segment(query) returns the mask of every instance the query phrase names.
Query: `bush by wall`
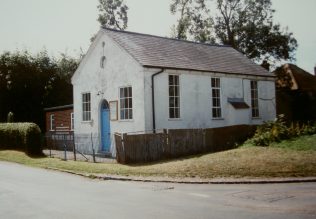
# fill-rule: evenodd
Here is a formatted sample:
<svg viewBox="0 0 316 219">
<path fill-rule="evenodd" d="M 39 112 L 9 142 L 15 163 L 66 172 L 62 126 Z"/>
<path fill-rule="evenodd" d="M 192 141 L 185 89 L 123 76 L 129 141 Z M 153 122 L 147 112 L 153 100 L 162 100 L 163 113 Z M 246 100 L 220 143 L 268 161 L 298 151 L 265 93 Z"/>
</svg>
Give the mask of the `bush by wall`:
<svg viewBox="0 0 316 219">
<path fill-rule="evenodd" d="M 0 123 L 0 150 L 18 150 L 23 151 L 29 155 L 42 155 L 41 140 L 41 131 L 37 124 L 31 123 Z"/>
<path fill-rule="evenodd" d="M 247 141 L 250 143 L 257 146 L 267 146 L 271 144 L 269 143 L 276 142 L 280 142 L 278 141 L 289 139 L 303 135 L 311 135 L 316 134 L 316 124 L 312 125 L 308 123 L 303 124 L 297 123 L 299 122 L 293 123 L 293 122 L 289 125 L 288 126 L 285 118 L 282 114 L 278 116 L 278 118 L 274 121 L 265 122 L 263 125 L 258 126 L 255 135 L 250 139 Z"/>
</svg>

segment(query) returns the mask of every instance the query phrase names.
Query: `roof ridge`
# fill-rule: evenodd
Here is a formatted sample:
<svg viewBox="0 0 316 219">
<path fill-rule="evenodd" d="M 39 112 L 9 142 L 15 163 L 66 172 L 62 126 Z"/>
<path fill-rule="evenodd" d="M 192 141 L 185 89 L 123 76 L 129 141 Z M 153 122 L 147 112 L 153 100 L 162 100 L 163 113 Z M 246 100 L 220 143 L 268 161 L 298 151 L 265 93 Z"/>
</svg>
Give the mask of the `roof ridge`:
<svg viewBox="0 0 316 219">
<path fill-rule="evenodd" d="M 203 45 L 207 46 L 218 47 L 224 47 L 233 48 L 229 45 L 224 45 L 214 44 L 198 42 L 191 41 L 187 40 L 179 39 L 172 38 L 159 36 L 155 35 L 142 33 L 130 31 L 121 30 L 113 29 L 102 26 L 101 27 L 101 28 L 107 30 L 115 32 L 119 32 L 123 33 L 139 35 L 152 37 L 164 39 L 169 40 L 175 41 L 188 43 L 195 44 Z"/>
</svg>

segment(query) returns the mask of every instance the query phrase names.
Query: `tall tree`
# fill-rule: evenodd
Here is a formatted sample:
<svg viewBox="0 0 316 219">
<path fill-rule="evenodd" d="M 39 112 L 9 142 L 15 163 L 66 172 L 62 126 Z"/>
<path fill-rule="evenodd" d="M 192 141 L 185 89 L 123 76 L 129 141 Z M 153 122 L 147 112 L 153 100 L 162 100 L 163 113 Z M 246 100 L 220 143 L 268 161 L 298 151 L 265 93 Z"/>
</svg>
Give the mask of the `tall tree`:
<svg viewBox="0 0 316 219">
<path fill-rule="evenodd" d="M 198 1 L 190 0 L 173 0 L 170 6 L 170 10 L 172 14 L 179 13 L 179 18 L 177 24 L 172 26 L 172 37 L 177 39 L 192 40 L 200 42 L 214 42 L 214 39 L 211 34 L 211 30 L 213 23 L 212 18 L 208 14 L 209 10 L 205 6 L 203 2 L 199 0 Z"/>
<path fill-rule="evenodd" d="M 72 86 L 70 82 L 70 78 L 74 72 L 78 64 L 77 60 L 64 55 L 57 60 L 48 56 L 46 51 L 40 52 L 39 54 L 32 56 L 27 51 L 11 53 L 7 52 L 0 55 L 0 122 L 5 122 L 8 112 L 14 112 L 15 121 L 20 122 L 36 122 L 43 130 L 44 126 L 44 115 L 43 108 L 48 107 L 68 104 L 72 103 Z"/>
<path fill-rule="evenodd" d="M 99 3 L 98 8 L 100 13 L 98 19 L 98 20 L 102 26 L 114 29 L 123 30 L 127 29 L 128 18 L 127 13 L 128 9 L 127 5 L 122 1 L 124 0 L 99 0 Z"/>
<path fill-rule="evenodd" d="M 257 60 L 283 60 L 294 59 L 294 52 L 297 47 L 297 42 L 293 35 L 286 30 L 282 30 L 280 24 L 273 24 L 273 13 L 275 12 L 272 8 L 271 0 L 217 0 L 217 8 L 219 12 L 216 18 L 215 32 L 217 37 L 220 41 L 222 43 L 230 45 L 246 55 L 250 58 Z"/>
<path fill-rule="evenodd" d="M 295 51 L 297 47 L 297 41 L 287 29 L 282 29 L 280 25 L 273 22 L 273 12 L 271 0 L 214 0 L 216 10 L 213 12 L 214 28 L 210 32 L 214 34 L 217 43 L 226 44 L 230 45 L 255 61 L 276 61 L 294 59 Z M 205 7 L 210 8 L 211 6 L 212 0 L 194 0 L 196 4 L 200 4 L 201 8 Z M 172 4 L 181 5 L 179 2 L 172 1 Z M 209 9 L 207 13 L 211 13 Z M 189 6 L 192 10 L 192 6 Z M 194 12 L 198 14 L 200 12 Z"/>
</svg>

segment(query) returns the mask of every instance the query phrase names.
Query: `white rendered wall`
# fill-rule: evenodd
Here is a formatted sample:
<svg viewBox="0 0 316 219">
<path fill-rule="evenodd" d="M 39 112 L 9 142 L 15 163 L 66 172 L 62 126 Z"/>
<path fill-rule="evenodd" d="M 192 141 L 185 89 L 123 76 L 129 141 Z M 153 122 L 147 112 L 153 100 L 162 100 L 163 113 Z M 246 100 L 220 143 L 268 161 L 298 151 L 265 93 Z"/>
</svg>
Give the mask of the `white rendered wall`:
<svg viewBox="0 0 316 219">
<path fill-rule="evenodd" d="M 259 124 L 265 121 L 274 119 L 276 115 L 275 102 L 275 87 L 273 78 L 249 76 L 243 76 L 223 74 L 184 71 L 176 70 L 167 70 L 163 73 L 155 76 L 155 101 L 156 129 L 199 128 L 206 128 L 227 126 L 243 124 Z M 179 75 L 180 85 L 180 119 L 169 119 L 168 98 L 168 74 L 175 74 Z M 258 80 L 259 110 L 260 117 L 256 119 L 251 118 L 251 108 L 247 109 L 235 109 L 231 104 L 227 102 L 227 98 L 244 98 L 246 103 L 251 107 L 250 84 L 250 80 Z M 211 90 L 211 77 L 219 77 L 221 80 L 221 89 L 222 119 L 212 119 Z M 151 85 L 151 75 L 160 69 L 147 69 L 145 73 L 145 92 L 146 130 L 152 129 Z"/>
<path fill-rule="evenodd" d="M 118 101 L 118 121 L 110 121 L 110 126 L 112 139 L 111 150 L 113 153 L 114 149 L 114 141 L 113 137 L 115 132 L 133 132 L 145 129 L 144 108 L 144 85 L 143 68 L 126 52 L 114 42 L 111 38 L 99 33 L 94 44 L 93 44 L 82 63 L 72 80 L 74 92 L 74 108 L 75 134 L 80 135 L 93 134 L 97 139 L 100 134 L 101 125 L 100 124 L 100 106 L 103 99 L 109 101 Z M 128 121 L 124 120 L 120 120 L 119 109 L 119 87 L 132 86 L 133 114 L 133 119 Z M 82 93 L 86 92 L 91 92 L 91 121 L 87 122 L 82 121 Z M 106 58 L 104 69 L 100 68 L 100 60 L 103 55 L 103 53 Z M 97 151 L 100 151 L 100 141 L 96 142 Z M 103 41 L 105 44 L 104 51 L 102 45 Z"/>
</svg>

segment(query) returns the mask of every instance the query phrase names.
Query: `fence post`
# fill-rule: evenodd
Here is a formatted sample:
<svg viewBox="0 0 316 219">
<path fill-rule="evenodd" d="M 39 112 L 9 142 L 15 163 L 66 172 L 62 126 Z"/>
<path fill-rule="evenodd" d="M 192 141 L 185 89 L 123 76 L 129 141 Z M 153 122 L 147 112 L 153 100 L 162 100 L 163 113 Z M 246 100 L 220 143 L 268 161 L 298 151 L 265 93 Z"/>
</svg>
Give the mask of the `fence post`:
<svg viewBox="0 0 316 219">
<path fill-rule="evenodd" d="M 73 149 L 74 157 L 74 161 L 76 161 L 76 150 L 75 139 L 75 135 L 74 132 L 72 136 L 74 137 L 72 138 L 73 144 Z"/>
<path fill-rule="evenodd" d="M 163 129 L 163 134 L 164 132 L 163 138 L 164 136 L 164 142 L 163 140 L 164 144 L 162 145 L 163 149 L 162 147 L 163 156 L 162 154 L 163 158 L 165 158 L 165 154 L 168 144 L 168 130 L 167 129 Z"/>
<path fill-rule="evenodd" d="M 50 135 L 50 139 L 49 148 L 49 155 L 51 159 L 51 150 L 53 139 L 52 140 L 52 135 Z M 46 143 L 48 140 L 48 135 L 44 135 L 46 136 Z"/>
<path fill-rule="evenodd" d="M 92 151 L 93 155 L 92 153 L 93 157 L 93 162 L 96 163 L 95 156 L 95 151 L 93 145 L 92 132 L 91 134 L 91 141 Z"/>
<path fill-rule="evenodd" d="M 67 147 L 65 143 L 64 144 L 64 160 L 67 161 Z"/>
<path fill-rule="evenodd" d="M 203 150 L 202 148 L 203 152 L 204 152 L 208 151 L 206 149 L 206 129 L 202 129 L 203 137 Z"/>
<path fill-rule="evenodd" d="M 122 159 L 124 156 L 124 160 L 123 162 L 125 165 L 126 161 L 126 152 L 125 148 L 124 135 L 125 134 L 121 133 L 121 137 L 122 147 Z"/>
</svg>

